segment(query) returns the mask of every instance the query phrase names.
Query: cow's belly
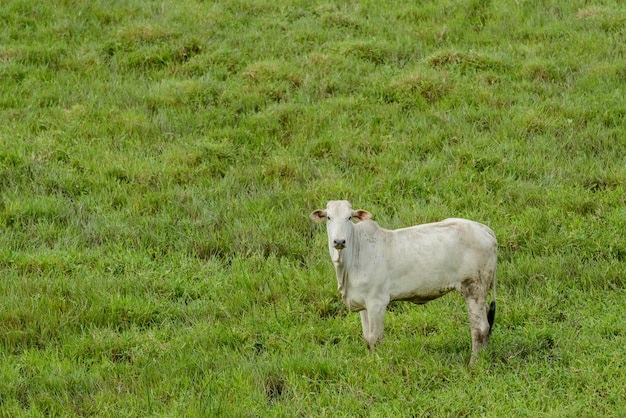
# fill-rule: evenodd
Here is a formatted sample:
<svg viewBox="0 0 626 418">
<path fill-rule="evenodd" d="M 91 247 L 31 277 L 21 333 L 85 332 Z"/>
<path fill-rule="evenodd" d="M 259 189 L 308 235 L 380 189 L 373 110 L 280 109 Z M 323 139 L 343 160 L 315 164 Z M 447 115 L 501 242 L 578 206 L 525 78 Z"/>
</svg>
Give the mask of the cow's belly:
<svg viewBox="0 0 626 418">
<path fill-rule="evenodd" d="M 417 304 L 424 304 L 432 300 L 440 297 L 446 294 L 453 289 L 440 289 L 442 290 L 427 293 L 417 292 L 400 294 L 391 296 L 391 301 L 404 301 L 411 302 Z"/>
<path fill-rule="evenodd" d="M 399 301 L 408 301 L 419 304 L 422 304 L 442 296 L 453 290 L 457 289 L 456 280 L 449 280 L 445 277 L 437 278 L 432 278 L 429 280 L 420 280 L 414 277 L 405 277 L 400 280 L 392 281 L 390 288 L 390 300 Z"/>
</svg>

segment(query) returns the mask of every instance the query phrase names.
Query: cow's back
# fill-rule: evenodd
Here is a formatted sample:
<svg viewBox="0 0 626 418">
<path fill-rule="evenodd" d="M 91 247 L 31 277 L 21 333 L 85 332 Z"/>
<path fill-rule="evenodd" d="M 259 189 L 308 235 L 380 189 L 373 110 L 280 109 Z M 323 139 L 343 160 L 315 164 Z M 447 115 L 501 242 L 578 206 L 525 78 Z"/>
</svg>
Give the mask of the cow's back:
<svg viewBox="0 0 626 418">
<path fill-rule="evenodd" d="M 390 292 L 392 299 L 420 299 L 429 300 L 440 296 L 454 289 L 458 290 L 462 281 L 477 274 L 483 268 L 494 269 L 497 255 L 497 243 L 493 231 L 486 226 L 477 222 L 458 218 L 450 218 L 442 221 L 390 231 L 391 237 L 387 252 Z"/>
<path fill-rule="evenodd" d="M 439 222 L 432 224 L 449 231 L 457 231 L 455 244 L 465 257 L 472 257 L 477 263 L 487 263 L 495 265 L 497 256 L 497 241 L 494 231 L 485 225 L 475 221 L 459 218 L 449 218 Z"/>
<path fill-rule="evenodd" d="M 457 218 L 449 218 L 435 224 L 440 224 L 443 228 L 458 228 L 462 235 L 461 236 L 465 243 L 470 245 L 474 244 L 478 247 L 487 249 L 492 248 L 495 244 L 497 247 L 497 242 L 495 234 L 489 227 L 481 223 L 467 219 Z"/>
</svg>

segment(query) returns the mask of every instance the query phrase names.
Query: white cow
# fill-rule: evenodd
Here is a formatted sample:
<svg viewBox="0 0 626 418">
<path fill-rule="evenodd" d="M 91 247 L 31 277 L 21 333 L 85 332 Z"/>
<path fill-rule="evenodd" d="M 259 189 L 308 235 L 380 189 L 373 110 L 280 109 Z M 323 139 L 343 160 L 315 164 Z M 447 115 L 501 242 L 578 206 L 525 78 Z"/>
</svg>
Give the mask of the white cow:
<svg viewBox="0 0 626 418">
<path fill-rule="evenodd" d="M 472 344 L 471 364 L 476 360 L 479 350 L 487 346 L 495 315 L 495 277 L 497 254 L 497 242 L 494 232 L 485 225 L 465 219 L 452 219 L 395 230 L 384 229 L 370 219 L 372 215 L 365 210 L 353 210 L 348 201 L 329 201 L 325 210 L 316 210 L 309 215 L 314 222 L 327 221 L 328 244 L 331 258 L 335 267 L 339 290 L 343 300 L 350 310 L 360 312 L 364 338 L 371 351 L 382 337 L 385 310 L 391 301 L 409 301 L 420 305 L 454 290 L 459 291 L 466 300 L 471 328 Z M 492 284 L 492 302 L 487 310 L 487 295 Z"/>
</svg>

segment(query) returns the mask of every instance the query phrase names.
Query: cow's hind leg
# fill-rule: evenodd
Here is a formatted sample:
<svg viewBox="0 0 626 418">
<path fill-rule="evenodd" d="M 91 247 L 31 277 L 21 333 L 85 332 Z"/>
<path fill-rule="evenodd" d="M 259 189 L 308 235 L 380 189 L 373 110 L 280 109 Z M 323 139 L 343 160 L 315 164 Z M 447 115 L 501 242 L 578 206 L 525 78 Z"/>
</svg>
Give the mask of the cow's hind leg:
<svg viewBox="0 0 626 418">
<path fill-rule="evenodd" d="M 471 296 L 466 298 L 470 324 L 472 341 L 472 353 L 470 361 L 470 365 L 474 363 L 477 360 L 479 351 L 487 346 L 489 341 L 490 329 L 486 302 L 483 298 L 478 299 Z"/>
</svg>

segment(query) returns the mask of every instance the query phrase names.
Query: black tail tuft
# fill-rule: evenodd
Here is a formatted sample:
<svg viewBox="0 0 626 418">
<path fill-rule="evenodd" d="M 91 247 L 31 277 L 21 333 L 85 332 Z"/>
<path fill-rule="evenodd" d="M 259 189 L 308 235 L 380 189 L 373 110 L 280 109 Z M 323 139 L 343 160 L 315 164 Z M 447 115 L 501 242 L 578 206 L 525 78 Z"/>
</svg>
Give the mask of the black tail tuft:
<svg viewBox="0 0 626 418">
<path fill-rule="evenodd" d="M 488 321 L 490 328 L 489 332 L 491 333 L 495 319 L 496 306 L 496 302 L 492 301 L 489 308 L 487 315 Z"/>
</svg>

